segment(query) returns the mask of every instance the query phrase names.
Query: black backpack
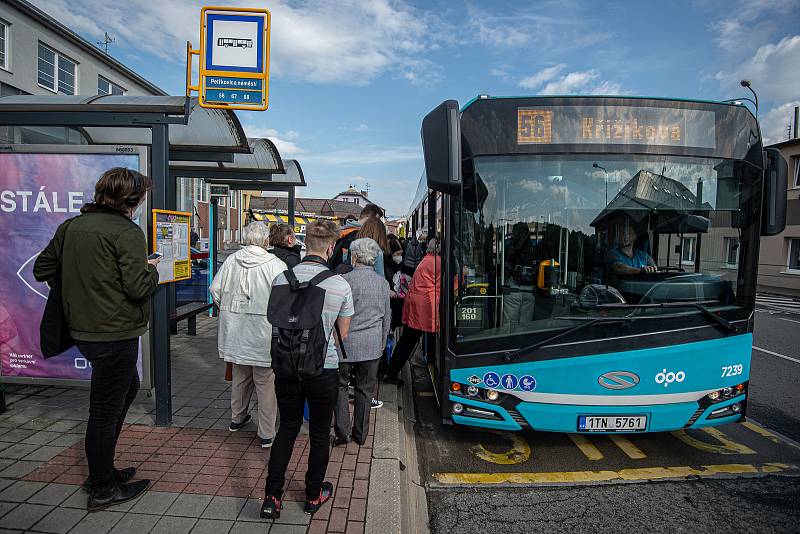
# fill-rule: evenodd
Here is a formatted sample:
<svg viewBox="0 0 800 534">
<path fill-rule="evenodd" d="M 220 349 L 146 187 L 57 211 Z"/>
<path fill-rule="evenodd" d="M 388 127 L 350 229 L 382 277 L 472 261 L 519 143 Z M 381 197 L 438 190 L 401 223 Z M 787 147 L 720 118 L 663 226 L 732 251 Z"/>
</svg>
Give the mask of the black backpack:
<svg viewBox="0 0 800 534">
<path fill-rule="evenodd" d="M 271 356 L 272 360 L 271 366 L 277 377 L 303 380 L 315 377 L 322 373 L 327 351 L 328 340 L 326 336 L 322 316 L 325 298 L 325 290 L 317 285 L 336 274 L 329 270 L 322 271 L 306 282 L 300 282 L 291 269 L 284 272 L 288 284 L 273 286 L 268 306 L 267 317 L 272 326 Z M 343 358 L 346 357 L 340 335 L 340 346 Z"/>
</svg>

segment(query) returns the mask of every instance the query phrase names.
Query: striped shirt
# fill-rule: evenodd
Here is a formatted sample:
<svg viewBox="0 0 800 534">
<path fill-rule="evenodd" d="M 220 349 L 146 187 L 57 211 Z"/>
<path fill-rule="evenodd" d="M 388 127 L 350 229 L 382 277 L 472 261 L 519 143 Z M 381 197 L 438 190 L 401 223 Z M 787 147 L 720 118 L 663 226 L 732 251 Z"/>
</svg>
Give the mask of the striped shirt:
<svg viewBox="0 0 800 534">
<path fill-rule="evenodd" d="M 325 290 L 325 298 L 322 315 L 323 325 L 328 342 L 324 368 L 329 369 L 338 369 L 338 355 L 335 347 L 335 343 L 331 340 L 334 324 L 338 317 L 350 317 L 354 315 L 354 309 L 352 293 L 349 284 L 338 274 L 323 281 L 317 286 Z M 299 282 L 307 281 L 328 268 L 317 263 L 303 261 L 292 269 Z M 282 273 L 273 280 L 273 288 L 279 285 L 287 285 L 286 276 Z"/>
</svg>

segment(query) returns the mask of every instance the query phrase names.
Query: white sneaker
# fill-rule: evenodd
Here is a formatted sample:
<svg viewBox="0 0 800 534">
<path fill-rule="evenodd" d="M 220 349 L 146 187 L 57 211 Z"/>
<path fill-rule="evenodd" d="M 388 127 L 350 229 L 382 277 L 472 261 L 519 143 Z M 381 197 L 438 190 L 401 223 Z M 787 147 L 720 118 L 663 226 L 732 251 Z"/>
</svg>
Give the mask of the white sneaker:
<svg viewBox="0 0 800 534">
<path fill-rule="evenodd" d="M 377 399 L 373 398 L 371 401 L 371 408 L 373 409 L 377 409 L 382 407 L 383 406 L 383 402 Z"/>
</svg>

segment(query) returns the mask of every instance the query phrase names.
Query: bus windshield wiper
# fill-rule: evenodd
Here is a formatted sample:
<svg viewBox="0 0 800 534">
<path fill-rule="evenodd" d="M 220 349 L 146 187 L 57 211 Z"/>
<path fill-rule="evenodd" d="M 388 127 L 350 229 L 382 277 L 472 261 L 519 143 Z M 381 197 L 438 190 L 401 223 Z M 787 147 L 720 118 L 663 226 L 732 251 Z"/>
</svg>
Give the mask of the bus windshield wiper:
<svg viewBox="0 0 800 534">
<path fill-rule="evenodd" d="M 582 323 L 558 334 L 532 344 L 509 352 L 504 355 L 505 362 L 511 362 L 518 358 L 522 353 L 532 351 L 542 347 L 556 340 L 598 323 L 606 323 L 625 322 L 629 320 L 635 320 L 635 317 L 624 316 L 626 317 L 601 317 L 592 319 L 588 319 Z M 573 317 L 564 317 L 564 319 L 577 319 Z"/>
<path fill-rule="evenodd" d="M 607 309 L 630 309 L 632 310 L 650 308 L 671 308 L 692 307 L 698 310 L 706 317 L 710 319 L 729 332 L 734 333 L 738 333 L 739 329 L 730 322 L 714 313 L 706 307 L 706 304 L 720 304 L 720 302 L 715 300 L 708 300 L 704 301 L 684 301 L 657 303 L 637 304 L 599 304 L 596 308 Z"/>
</svg>

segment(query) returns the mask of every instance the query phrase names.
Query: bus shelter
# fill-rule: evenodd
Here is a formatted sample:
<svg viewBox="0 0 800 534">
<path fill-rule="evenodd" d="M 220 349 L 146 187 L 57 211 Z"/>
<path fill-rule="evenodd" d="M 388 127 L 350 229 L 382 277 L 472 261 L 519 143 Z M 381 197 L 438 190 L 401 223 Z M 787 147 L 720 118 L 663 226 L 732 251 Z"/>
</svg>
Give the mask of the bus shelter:
<svg viewBox="0 0 800 534">
<path fill-rule="evenodd" d="M 0 136 L 7 145 L 0 146 L 0 157 L 13 160 L 18 154 L 35 149 L 50 155 L 85 152 L 113 155 L 141 155 L 136 164 L 154 180 L 154 188 L 149 199 L 149 208 L 174 210 L 176 203 L 176 184 L 171 162 L 188 162 L 235 166 L 237 156 L 244 161 L 255 155 L 253 145 L 247 139 L 236 115 L 228 110 L 200 108 L 196 99 L 170 96 L 112 96 L 25 95 L 0 98 Z M 144 384 L 155 389 L 157 425 L 169 425 L 172 419 L 169 326 L 170 309 L 174 307 L 174 290 L 170 283 L 158 287 L 152 298 L 153 309 L 150 332 L 142 344 L 142 374 Z M 21 217 L 40 207 L 26 201 L 33 197 L 48 204 L 47 183 L 43 183 L 36 191 L 13 191 L 15 184 L 0 183 L 5 191 L 3 208 L 15 207 L 17 211 L 3 209 L 5 224 L 13 230 Z M 61 206 L 56 192 L 52 192 L 52 203 L 41 213 L 51 215 L 47 223 L 56 226 L 77 210 L 64 208 L 65 199 L 70 202 L 69 207 L 80 207 L 78 192 L 62 192 Z M 48 377 L 40 372 L 31 376 L 0 374 L 0 381 L 9 382 L 71 384 L 90 376 L 90 370 L 84 367 L 82 377 Z M 16 357 L 25 356 L 35 360 L 38 349 L 38 320 L 35 333 L 28 336 L 28 346 L 16 351 L 6 345 L 15 341 L 1 340 L 5 353 Z M 1 319 L 12 319 L 18 302 L 9 302 L 0 307 Z M 14 275 L 42 298 L 46 297 L 21 275 L 24 265 Z M 49 240 L 53 230 L 44 223 L 37 239 Z M 9 285 L 20 286 L 10 273 L 12 265 L 5 265 L 0 276 L 9 273 Z M 280 166 L 268 164 L 269 174 L 282 171 Z M 21 203 L 14 200 L 14 193 L 24 193 Z M 86 194 L 90 195 L 97 175 L 91 175 L 91 186 Z M 27 173 L 17 165 L 16 173 L 21 176 Z M 280 158 L 272 145 L 273 161 Z M 16 324 L 29 322 L 30 313 Z M 36 347 L 32 347 L 31 337 L 36 337 Z M 150 224 L 150 220 L 141 223 L 145 229 Z M 25 263 L 32 266 L 35 255 Z M 261 155 L 263 144 L 255 149 Z M 1 182 L 9 180 L 4 172 Z M 46 169 L 39 176 L 49 176 Z M 59 139 L 59 129 L 65 133 Z M 63 355 L 48 361 L 63 359 Z"/>
</svg>

